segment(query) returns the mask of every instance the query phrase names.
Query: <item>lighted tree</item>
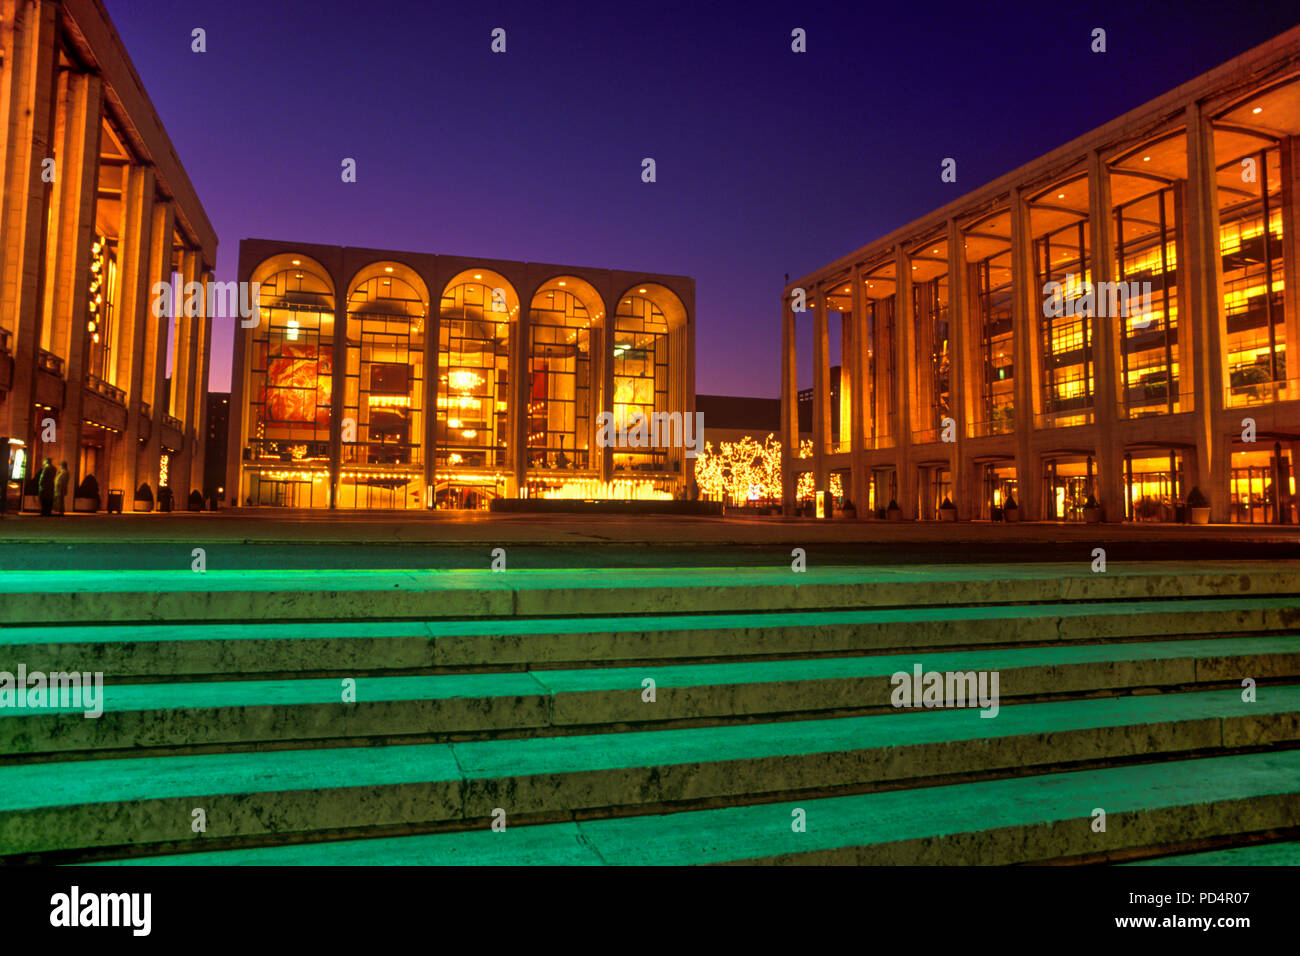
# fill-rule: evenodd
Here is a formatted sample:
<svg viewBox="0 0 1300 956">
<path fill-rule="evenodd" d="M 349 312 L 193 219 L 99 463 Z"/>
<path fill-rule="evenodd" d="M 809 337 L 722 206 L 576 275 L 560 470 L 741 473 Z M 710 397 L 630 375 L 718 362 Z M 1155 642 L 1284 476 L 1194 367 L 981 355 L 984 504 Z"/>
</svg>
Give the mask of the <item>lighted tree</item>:
<svg viewBox="0 0 1300 956">
<path fill-rule="evenodd" d="M 694 463 L 694 477 L 703 495 L 711 499 L 739 503 L 762 499 L 780 501 L 782 497 L 781 443 L 770 433 L 762 443 L 748 436 L 734 442 L 721 442 L 716 451 L 709 442 Z M 813 497 L 813 474 L 805 472 L 798 476 L 797 498 Z M 832 494 L 842 496 L 842 484 L 839 474 L 831 473 L 830 480 Z M 800 445 L 799 459 L 812 457 L 812 440 L 804 440 Z"/>
</svg>

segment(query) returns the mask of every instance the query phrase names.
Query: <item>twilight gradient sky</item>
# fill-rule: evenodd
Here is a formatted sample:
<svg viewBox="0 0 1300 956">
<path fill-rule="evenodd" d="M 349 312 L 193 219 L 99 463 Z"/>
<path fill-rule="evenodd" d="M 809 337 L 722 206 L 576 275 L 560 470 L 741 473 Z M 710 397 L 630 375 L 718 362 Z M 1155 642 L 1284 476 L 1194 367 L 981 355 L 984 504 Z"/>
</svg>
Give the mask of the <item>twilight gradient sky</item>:
<svg viewBox="0 0 1300 956">
<path fill-rule="evenodd" d="M 783 274 L 803 275 L 1297 24 L 1291 3 L 1150 2 L 864 3 L 439 3 L 417 0 L 103 0 L 220 237 L 216 278 L 234 279 L 240 238 L 259 237 L 686 274 L 697 279 L 697 392 L 778 397 Z M 211 388 L 228 389 L 233 322 L 215 326 Z M 958 183 L 941 184 L 938 164 L 946 155 L 958 159 Z M 1107 28 L 1108 53 L 1089 52 L 1091 29 Z M 341 158 L 357 158 L 358 182 L 341 183 Z M 488 50 L 494 27 L 508 31 L 505 56 Z M 641 183 L 641 159 L 656 159 L 658 182 Z M 191 29 L 207 30 L 207 53 L 191 53 Z M 808 53 L 790 52 L 794 27 L 807 30 Z"/>
</svg>

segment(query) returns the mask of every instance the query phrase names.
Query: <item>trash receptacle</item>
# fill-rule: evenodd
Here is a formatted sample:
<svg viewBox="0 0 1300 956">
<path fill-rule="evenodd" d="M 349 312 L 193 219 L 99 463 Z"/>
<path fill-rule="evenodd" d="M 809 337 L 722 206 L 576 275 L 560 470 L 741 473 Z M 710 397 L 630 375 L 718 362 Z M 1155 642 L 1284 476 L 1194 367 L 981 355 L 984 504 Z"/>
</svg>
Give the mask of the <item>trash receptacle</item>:
<svg viewBox="0 0 1300 956">
<path fill-rule="evenodd" d="M 106 512 L 111 514 L 114 513 L 121 514 L 123 509 L 124 493 L 123 489 L 110 489 L 108 493 Z"/>
</svg>

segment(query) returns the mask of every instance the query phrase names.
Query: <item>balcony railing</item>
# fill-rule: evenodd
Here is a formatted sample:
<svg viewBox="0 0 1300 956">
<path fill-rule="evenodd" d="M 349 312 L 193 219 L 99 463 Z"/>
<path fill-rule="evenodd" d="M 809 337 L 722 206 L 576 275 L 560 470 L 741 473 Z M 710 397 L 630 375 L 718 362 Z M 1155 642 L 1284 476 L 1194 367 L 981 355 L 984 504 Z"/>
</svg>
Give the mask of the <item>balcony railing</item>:
<svg viewBox="0 0 1300 956">
<path fill-rule="evenodd" d="M 86 386 L 98 394 L 117 404 L 125 406 L 125 392 L 92 374 L 86 374 Z"/>
<path fill-rule="evenodd" d="M 979 420 L 969 423 L 968 430 L 969 436 L 973 438 L 1013 433 L 1015 429 L 1014 417 L 1007 415 L 1001 415 L 990 419 Z"/>
<path fill-rule="evenodd" d="M 0 328 L 0 351 L 8 353 L 12 353 L 12 333 L 7 329 Z"/>
<path fill-rule="evenodd" d="M 152 420 L 152 412 L 150 403 L 142 402 L 140 404 L 140 414 L 142 418 Z"/>
<path fill-rule="evenodd" d="M 1094 420 L 1094 412 L 1090 407 L 1076 410 L 1064 410 L 1036 415 L 1034 420 L 1035 428 L 1041 429 L 1071 427 L 1092 424 Z"/>
<path fill-rule="evenodd" d="M 183 422 L 180 419 L 165 413 L 163 416 L 163 424 L 176 430 L 183 432 L 184 428 Z"/>
<path fill-rule="evenodd" d="M 1295 383 L 1282 380 L 1253 382 L 1228 387 L 1226 403 L 1227 407 L 1238 407 L 1265 404 L 1293 399 L 1300 392 Z"/>
<path fill-rule="evenodd" d="M 41 348 L 38 352 L 38 365 L 40 369 L 50 372 L 61 377 L 63 376 L 64 366 L 64 360 L 53 353 Z"/>
</svg>

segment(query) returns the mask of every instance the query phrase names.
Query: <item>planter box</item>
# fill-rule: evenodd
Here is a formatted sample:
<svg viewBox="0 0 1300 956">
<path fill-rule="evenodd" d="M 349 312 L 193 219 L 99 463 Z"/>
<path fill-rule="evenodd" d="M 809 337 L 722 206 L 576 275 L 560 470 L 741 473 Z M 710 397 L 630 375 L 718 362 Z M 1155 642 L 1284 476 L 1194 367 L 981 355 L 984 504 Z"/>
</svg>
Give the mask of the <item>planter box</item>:
<svg viewBox="0 0 1300 956">
<path fill-rule="evenodd" d="M 154 504 L 152 501 L 141 499 L 135 499 L 133 503 L 133 510 L 137 512 L 152 512 L 154 508 Z"/>
<path fill-rule="evenodd" d="M 99 502 L 98 498 L 79 497 L 74 497 L 73 502 L 73 512 L 82 513 L 93 513 L 97 511 L 99 507 Z"/>
<path fill-rule="evenodd" d="M 887 520 L 894 521 L 902 521 L 902 514 L 901 509 L 887 511 Z"/>
<path fill-rule="evenodd" d="M 39 512 L 41 508 L 39 496 L 29 495 L 23 495 L 22 500 L 22 511 L 28 511 Z"/>
<path fill-rule="evenodd" d="M 1010 508 L 1003 511 L 1005 522 L 1017 522 L 1019 519 L 1019 512 L 1018 508 Z"/>
<path fill-rule="evenodd" d="M 1091 524 L 1100 523 L 1103 511 L 1099 508 L 1084 508 L 1084 514 L 1086 523 Z"/>
<path fill-rule="evenodd" d="M 1209 523 L 1210 507 L 1199 508 L 1192 507 L 1187 509 L 1189 516 L 1189 520 L 1191 524 L 1205 525 Z"/>
<path fill-rule="evenodd" d="M 957 513 L 956 509 L 939 509 L 939 517 L 940 521 L 953 522 L 957 521 Z"/>
</svg>

